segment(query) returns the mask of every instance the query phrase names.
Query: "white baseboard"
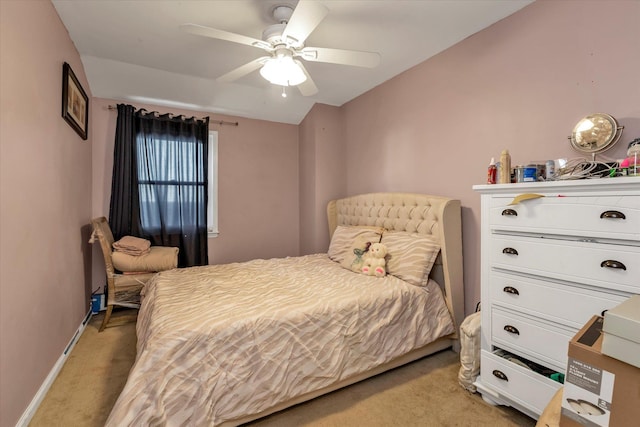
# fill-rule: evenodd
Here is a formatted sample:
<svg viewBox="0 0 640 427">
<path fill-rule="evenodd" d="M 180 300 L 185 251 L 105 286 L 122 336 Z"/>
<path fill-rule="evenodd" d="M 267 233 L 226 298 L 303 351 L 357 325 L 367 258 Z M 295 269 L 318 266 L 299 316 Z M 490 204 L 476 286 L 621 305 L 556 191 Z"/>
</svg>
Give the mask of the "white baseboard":
<svg viewBox="0 0 640 427">
<path fill-rule="evenodd" d="M 36 394 L 17 423 L 15 427 L 27 427 L 45 396 L 56 378 L 67 359 L 72 349 L 83 332 L 92 315 L 91 310 L 90 309 L 62 354 L 55 364 Z"/>
</svg>

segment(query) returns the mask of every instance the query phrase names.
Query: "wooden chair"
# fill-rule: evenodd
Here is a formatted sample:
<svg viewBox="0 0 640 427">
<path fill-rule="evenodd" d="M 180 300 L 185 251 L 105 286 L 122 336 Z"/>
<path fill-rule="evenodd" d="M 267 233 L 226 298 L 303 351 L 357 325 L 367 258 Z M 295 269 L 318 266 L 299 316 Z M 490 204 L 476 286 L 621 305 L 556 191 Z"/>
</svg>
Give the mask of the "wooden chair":
<svg viewBox="0 0 640 427">
<path fill-rule="evenodd" d="M 96 238 L 99 240 L 103 255 L 106 269 L 107 286 L 106 293 L 107 300 L 106 304 L 107 308 L 103 321 L 99 329 L 100 333 L 104 330 L 111 317 L 114 306 L 119 306 L 131 308 L 139 308 L 141 298 L 140 293 L 145 283 L 156 274 L 156 271 L 131 274 L 124 274 L 115 269 L 112 258 L 114 238 L 106 217 L 98 217 L 91 221 L 93 232 L 91 242 Z M 162 249 L 170 249 L 174 250 L 175 258 L 170 268 L 175 268 L 177 264 L 178 248 L 166 248 L 162 247 Z"/>
</svg>

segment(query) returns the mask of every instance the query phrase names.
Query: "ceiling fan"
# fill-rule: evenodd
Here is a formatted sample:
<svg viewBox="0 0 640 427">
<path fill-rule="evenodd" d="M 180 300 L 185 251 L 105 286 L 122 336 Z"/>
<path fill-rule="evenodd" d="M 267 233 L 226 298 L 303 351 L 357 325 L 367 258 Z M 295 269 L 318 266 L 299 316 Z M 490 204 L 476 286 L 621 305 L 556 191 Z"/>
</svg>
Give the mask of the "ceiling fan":
<svg viewBox="0 0 640 427">
<path fill-rule="evenodd" d="M 263 77 L 274 84 L 283 86 L 283 97 L 285 86 L 297 86 L 303 96 L 315 95 L 319 90 L 300 60 L 373 68 L 380 63 L 379 53 L 317 47 L 310 47 L 303 45 L 306 40 L 328 13 L 328 9 L 317 1 L 300 0 L 295 8 L 289 5 L 278 5 L 273 8 L 272 14 L 277 23 L 268 27 L 263 31 L 262 40 L 222 30 L 190 23 L 179 26 L 183 31 L 197 35 L 229 41 L 259 48 L 268 52 L 268 56 L 262 56 L 215 79 L 221 82 L 231 82 L 258 69 Z"/>
</svg>

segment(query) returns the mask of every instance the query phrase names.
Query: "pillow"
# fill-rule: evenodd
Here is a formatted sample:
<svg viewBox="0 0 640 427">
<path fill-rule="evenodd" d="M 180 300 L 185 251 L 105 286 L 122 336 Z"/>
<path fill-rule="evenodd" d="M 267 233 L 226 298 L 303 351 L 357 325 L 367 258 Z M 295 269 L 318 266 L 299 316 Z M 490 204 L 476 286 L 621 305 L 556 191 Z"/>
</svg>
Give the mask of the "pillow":
<svg viewBox="0 0 640 427">
<path fill-rule="evenodd" d="M 178 254 L 179 248 L 175 247 L 151 246 L 149 252 L 143 255 L 138 256 L 130 255 L 126 253 L 117 251 L 112 252 L 112 261 L 114 268 L 122 272 L 157 272 L 172 269 L 177 267 Z"/>
<path fill-rule="evenodd" d="M 334 232 L 329 246 L 328 253 L 329 258 L 336 262 L 340 263 L 342 267 L 355 271 L 359 273 L 362 265 L 361 254 L 368 248 L 367 243 L 379 243 L 384 229 L 382 227 L 362 226 L 338 226 Z"/>
<path fill-rule="evenodd" d="M 397 277 L 411 284 L 418 286 L 426 286 L 429 274 L 438 255 L 440 250 L 440 244 L 432 237 L 413 233 L 403 232 L 391 232 L 385 231 L 382 236 L 381 242 L 388 248 L 387 263 L 387 273 Z"/>
</svg>

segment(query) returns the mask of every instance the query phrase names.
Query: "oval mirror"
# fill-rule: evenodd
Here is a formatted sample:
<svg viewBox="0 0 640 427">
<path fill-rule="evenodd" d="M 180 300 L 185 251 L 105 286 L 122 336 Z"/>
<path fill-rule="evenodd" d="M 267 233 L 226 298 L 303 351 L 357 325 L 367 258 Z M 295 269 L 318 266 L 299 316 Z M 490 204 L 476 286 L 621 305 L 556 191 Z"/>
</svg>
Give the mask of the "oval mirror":
<svg viewBox="0 0 640 427">
<path fill-rule="evenodd" d="M 622 133 L 623 126 L 619 126 L 616 120 L 611 115 L 603 113 L 596 113 L 587 116 L 578 122 L 569 138 L 571 142 L 572 147 L 578 151 L 586 153 L 591 153 L 594 159 L 596 153 L 602 152 L 612 147 L 619 139 Z"/>
</svg>

